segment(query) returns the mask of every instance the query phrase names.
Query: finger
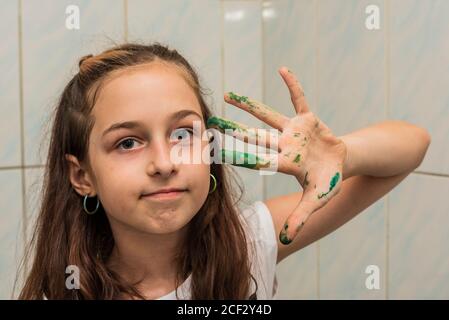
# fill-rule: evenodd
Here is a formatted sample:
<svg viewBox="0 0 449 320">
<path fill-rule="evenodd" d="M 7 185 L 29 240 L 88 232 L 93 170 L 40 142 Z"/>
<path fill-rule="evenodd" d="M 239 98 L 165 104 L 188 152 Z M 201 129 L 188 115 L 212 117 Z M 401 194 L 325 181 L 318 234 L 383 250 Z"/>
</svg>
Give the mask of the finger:
<svg viewBox="0 0 449 320">
<path fill-rule="evenodd" d="M 279 239 L 282 244 L 287 245 L 291 243 L 297 236 L 309 218 L 318 208 L 318 206 L 305 201 L 304 202 L 302 198 L 300 202 L 291 215 L 287 219 L 282 229 L 279 234 Z"/>
<path fill-rule="evenodd" d="M 236 106 L 241 109 L 250 113 L 262 121 L 266 123 L 272 127 L 277 129 L 282 132 L 283 128 L 286 126 L 289 121 L 289 118 L 268 106 L 262 103 L 244 96 L 241 96 L 232 92 L 228 92 L 224 97 L 225 101 Z"/>
<path fill-rule="evenodd" d="M 297 79 L 295 75 L 288 69 L 285 67 L 279 68 L 279 72 L 287 86 L 289 90 L 292 102 L 294 106 L 297 113 L 298 114 L 302 113 L 309 112 L 309 107 L 305 97 L 304 91 L 300 83 Z"/>
<path fill-rule="evenodd" d="M 277 171 L 279 170 L 278 154 L 255 154 L 251 153 L 232 150 L 222 149 L 221 152 L 221 159 L 223 163 L 229 164 L 256 170 L 260 170 L 263 169 Z"/>
<path fill-rule="evenodd" d="M 330 180 L 328 189 L 324 191 L 316 192 L 316 189 L 306 189 L 300 202 L 293 212 L 290 215 L 287 219 L 279 235 L 279 240 L 286 245 L 290 243 L 295 239 L 302 228 L 312 214 L 322 207 L 333 197 L 339 192 L 338 186 L 341 182 L 341 176 L 339 172 L 336 172 L 334 176 Z M 305 182 L 305 188 L 309 184 L 306 173 Z"/>
<path fill-rule="evenodd" d="M 273 129 L 269 130 L 257 128 L 252 128 L 245 125 L 244 124 L 227 119 L 215 116 L 213 116 L 207 119 L 207 128 L 214 128 L 225 134 L 250 144 L 257 145 L 272 149 L 280 152 L 278 145 L 278 136 L 277 132 Z"/>
</svg>

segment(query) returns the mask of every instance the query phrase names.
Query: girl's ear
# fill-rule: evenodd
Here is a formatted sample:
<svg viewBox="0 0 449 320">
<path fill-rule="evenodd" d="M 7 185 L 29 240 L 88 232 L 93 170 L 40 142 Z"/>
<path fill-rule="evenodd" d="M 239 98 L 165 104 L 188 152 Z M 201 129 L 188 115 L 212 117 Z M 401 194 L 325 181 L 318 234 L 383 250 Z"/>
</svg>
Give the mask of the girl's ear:
<svg viewBox="0 0 449 320">
<path fill-rule="evenodd" d="M 69 174 L 71 183 L 73 188 L 76 192 L 82 196 L 88 195 L 93 196 L 97 193 L 92 182 L 89 174 L 86 170 L 82 168 L 77 158 L 70 154 L 66 154 L 65 157 L 68 162 L 69 168 Z"/>
</svg>

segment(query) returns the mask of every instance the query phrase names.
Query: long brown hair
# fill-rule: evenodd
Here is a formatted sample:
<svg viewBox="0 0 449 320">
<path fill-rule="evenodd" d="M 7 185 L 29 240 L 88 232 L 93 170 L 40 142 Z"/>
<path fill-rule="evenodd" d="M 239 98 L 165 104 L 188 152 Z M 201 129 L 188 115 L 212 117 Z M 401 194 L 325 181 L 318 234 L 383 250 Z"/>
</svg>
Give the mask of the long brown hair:
<svg viewBox="0 0 449 320">
<path fill-rule="evenodd" d="M 72 187 L 69 177 L 69 166 L 64 155 L 73 154 L 80 162 L 87 159 L 89 135 L 94 123 L 91 113 L 95 100 L 96 93 L 101 86 L 102 81 L 110 72 L 128 67 L 157 61 L 171 64 L 179 68 L 198 98 L 205 123 L 212 114 L 204 99 L 205 92 L 194 69 L 180 53 L 158 43 L 147 45 L 127 43 L 113 47 L 95 56 L 87 55 L 79 60 L 79 71 L 67 84 L 53 113 L 51 134 L 38 216 L 25 256 L 31 262 L 31 269 L 26 278 L 18 299 L 42 299 L 44 295 L 49 299 L 113 299 L 125 293 L 133 297 L 144 298 L 134 284 L 128 283 L 110 269 L 106 262 L 114 246 L 114 241 L 109 222 L 102 206 L 95 215 L 87 215 L 83 210 L 82 199 Z M 238 213 L 237 204 L 242 198 L 243 188 L 239 183 L 232 185 L 234 173 L 228 166 L 212 163 L 211 172 L 217 179 L 216 191 L 210 194 L 199 211 L 190 222 L 187 240 L 179 256 L 176 287 L 191 274 L 191 299 L 248 299 L 252 277 L 247 238 Z M 68 290 L 65 285 L 67 275 L 65 271 L 68 265 L 80 266 L 80 289 Z"/>
</svg>

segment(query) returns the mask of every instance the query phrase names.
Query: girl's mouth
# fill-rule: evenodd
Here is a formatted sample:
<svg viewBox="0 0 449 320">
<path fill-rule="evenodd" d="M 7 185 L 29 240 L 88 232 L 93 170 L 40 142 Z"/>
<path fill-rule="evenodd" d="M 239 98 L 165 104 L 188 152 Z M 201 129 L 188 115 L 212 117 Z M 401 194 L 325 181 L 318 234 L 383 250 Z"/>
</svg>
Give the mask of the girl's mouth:
<svg viewBox="0 0 449 320">
<path fill-rule="evenodd" d="M 160 201 L 169 200 L 175 200 L 180 198 L 188 191 L 184 189 L 161 189 L 161 190 L 148 194 L 142 195 L 142 198 L 147 199 Z"/>
</svg>

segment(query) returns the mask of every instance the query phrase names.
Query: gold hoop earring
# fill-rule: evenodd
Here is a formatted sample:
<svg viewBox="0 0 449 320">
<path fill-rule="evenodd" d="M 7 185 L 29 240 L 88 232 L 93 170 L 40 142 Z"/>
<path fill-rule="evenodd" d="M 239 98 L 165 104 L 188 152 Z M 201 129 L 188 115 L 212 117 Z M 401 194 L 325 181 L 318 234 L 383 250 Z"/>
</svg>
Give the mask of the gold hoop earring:
<svg viewBox="0 0 449 320">
<path fill-rule="evenodd" d="M 208 192 L 210 193 L 209 194 L 213 193 L 216 189 L 217 185 L 217 182 L 215 176 L 212 174 L 209 175 L 212 177 L 212 178 L 214 182 L 214 186 L 212 190 Z"/>
<path fill-rule="evenodd" d="M 97 199 L 97 203 L 95 209 L 93 211 L 89 211 L 87 208 L 87 202 L 88 196 L 87 194 L 84 196 L 83 207 L 84 210 L 87 214 L 92 215 L 96 213 L 99 207 L 100 202 L 99 201 L 98 196 Z"/>
</svg>

